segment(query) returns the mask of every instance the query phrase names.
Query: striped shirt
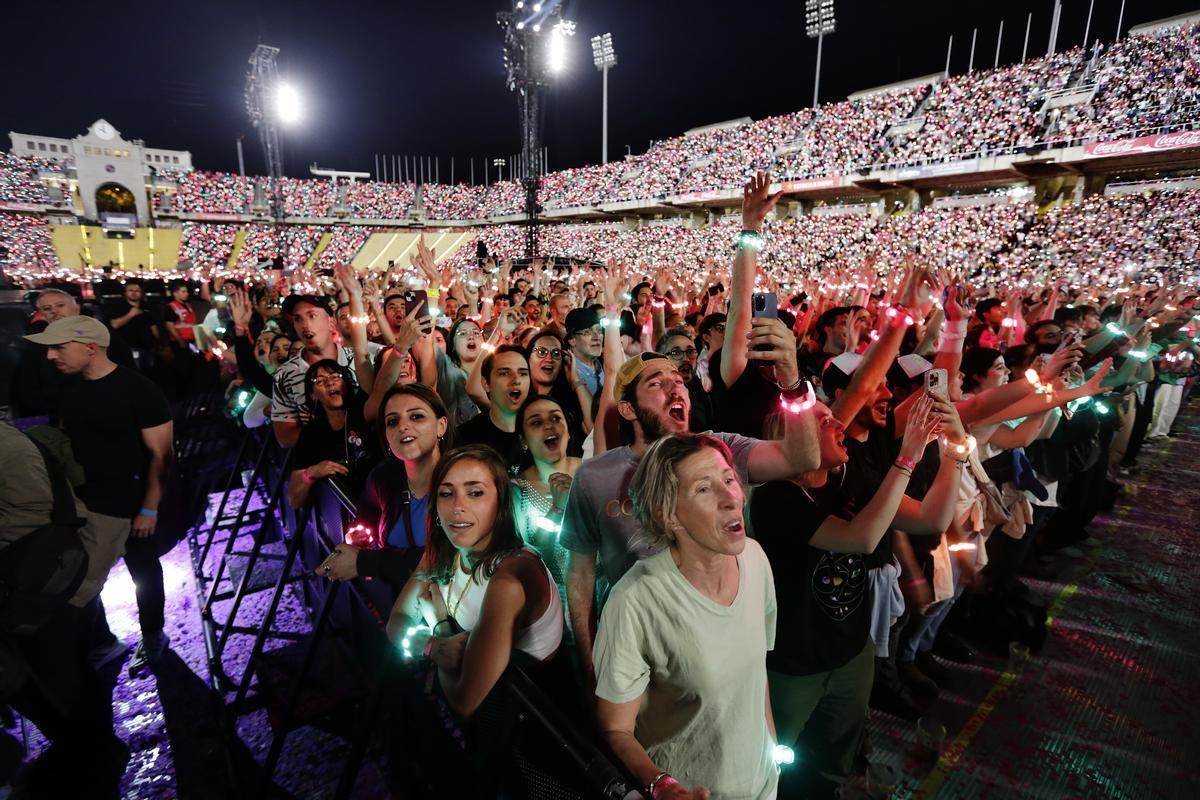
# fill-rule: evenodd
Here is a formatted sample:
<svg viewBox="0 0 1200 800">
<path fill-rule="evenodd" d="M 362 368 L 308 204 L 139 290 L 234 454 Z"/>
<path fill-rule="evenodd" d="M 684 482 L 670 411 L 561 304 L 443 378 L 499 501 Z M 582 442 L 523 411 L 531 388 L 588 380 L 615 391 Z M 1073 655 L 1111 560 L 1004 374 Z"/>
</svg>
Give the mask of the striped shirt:
<svg viewBox="0 0 1200 800">
<path fill-rule="evenodd" d="M 313 417 L 305 396 L 305 376 L 311 365 L 304 358 L 303 352 L 283 363 L 275 373 L 272 397 L 271 422 L 298 422 L 302 425 L 307 424 Z M 348 366 L 357 383 L 358 380 L 354 364 L 353 349 L 349 347 L 339 347 L 337 354 L 337 362 L 343 366 Z M 383 349 L 381 345 L 368 341 L 368 358 L 372 359 Z"/>
</svg>

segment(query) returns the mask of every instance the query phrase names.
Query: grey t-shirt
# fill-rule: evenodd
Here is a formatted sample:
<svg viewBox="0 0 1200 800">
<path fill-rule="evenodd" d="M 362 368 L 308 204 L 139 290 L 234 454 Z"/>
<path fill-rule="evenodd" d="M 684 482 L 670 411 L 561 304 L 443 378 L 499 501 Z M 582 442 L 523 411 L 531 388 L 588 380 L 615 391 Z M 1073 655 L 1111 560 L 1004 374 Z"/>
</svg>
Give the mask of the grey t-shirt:
<svg viewBox="0 0 1200 800">
<path fill-rule="evenodd" d="M 597 595 L 602 603 L 609 590 L 637 561 L 658 551 L 643 535 L 634 513 L 628 489 L 638 462 L 630 447 L 622 446 L 583 462 L 574 476 L 563 520 L 561 542 L 566 549 L 576 553 L 598 555 Z M 736 434 L 714 433 L 731 449 L 734 467 L 743 481 L 748 483 L 748 464 L 751 451 L 762 442 Z"/>
</svg>

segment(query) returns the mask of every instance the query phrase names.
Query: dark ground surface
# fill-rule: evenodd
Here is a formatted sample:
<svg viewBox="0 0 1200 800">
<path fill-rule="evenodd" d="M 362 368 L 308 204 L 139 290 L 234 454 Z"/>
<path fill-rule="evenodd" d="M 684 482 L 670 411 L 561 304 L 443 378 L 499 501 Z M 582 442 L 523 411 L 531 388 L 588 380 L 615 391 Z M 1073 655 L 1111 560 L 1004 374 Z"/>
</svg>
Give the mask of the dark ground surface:
<svg viewBox="0 0 1200 800">
<path fill-rule="evenodd" d="M 956 677 L 955 689 L 943 693 L 926 715 L 946 728 L 945 746 L 937 763 L 918 744 L 915 725 L 876 713 L 871 720 L 874 761 L 899 771 L 896 798 L 1200 798 L 1200 741 L 1195 710 L 1200 696 L 1195 677 L 1200 666 L 1200 575 L 1193 559 L 1200 515 L 1200 418 L 1194 402 L 1178 425 L 1179 438 L 1144 449 L 1141 474 L 1122 490 L 1113 513 L 1096 520 L 1078 558 L 1057 557 L 1058 579 L 1050 581 L 1027 580 L 1036 598 L 1049 607 L 1051 618 L 1046 646 L 1026 662 L 984 656 L 970 666 L 947 665 Z M 196 591 L 186 541 L 164 557 L 171 651 L 151 674 L 131 680 L 122 665 L 113 698 L 119 734 L 135 752 L 123 782 L 124 797 L 143 799 L 236 797 L 229 775 L 235 772 L 246 796 L 254 797 L 272 732 L 262 711 L 243 716 L 232 744 L 222 734 L 216 696 L 209 688 Z M 277 795 L 301 798 L 330 798 L 347 748 L 344 740 L 308 727 L 290 736 L 276 775 Z M 138 640 L 133 586 L 122 563 L 114 571 L 103 593 L 113 631 L 132 646 Z M 226 671 L 237 676 L 249 655 L 250 636 L 234 636 L 226 653 Z M 302 631 L 308 624 L 299 598 L 287 593 L 280 616 L 284 627 Z M 355 797 L 381 797 L 378 766 L 370 760 L 361 772 Z M 253 626 L 262 618 L 266 593 L 250 599 L 238 621 Z M 875 787 L 848 786 L 844 796 L 886 796 Z M 31 748 L 41 747 L 37 731 L 30 731 Z M 888 767 L 876 766 L 872 774 L 885 774 Z"/>
</svg>

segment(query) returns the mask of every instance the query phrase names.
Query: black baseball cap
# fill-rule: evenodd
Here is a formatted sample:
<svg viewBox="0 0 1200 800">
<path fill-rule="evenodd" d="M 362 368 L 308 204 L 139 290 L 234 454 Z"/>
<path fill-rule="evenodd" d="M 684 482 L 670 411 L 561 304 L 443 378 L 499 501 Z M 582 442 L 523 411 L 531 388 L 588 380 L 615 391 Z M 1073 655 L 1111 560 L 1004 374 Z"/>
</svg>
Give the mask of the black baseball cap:
<svg viewBox="0 0 1200 800">
<path fill-rule="evenodd" d="M 575 308 L 568 313 L 565 319 L 565 338 L 569 338 L 578 332 L 592 328 L 600 323 L 600 316 L 594 308 Z"/>
<path fill-rule="evenodd" d="M 282 302 L 282 308 L 283 312 L 290 315 L 293 314 L 296 306 L 302 303 L 306 303 L 323 310 L 332 318 L 335 314 L 335 305 L 333 299 L 327 296 L 310 294 L 293 294 L 285 298 Z"/>
</svg>

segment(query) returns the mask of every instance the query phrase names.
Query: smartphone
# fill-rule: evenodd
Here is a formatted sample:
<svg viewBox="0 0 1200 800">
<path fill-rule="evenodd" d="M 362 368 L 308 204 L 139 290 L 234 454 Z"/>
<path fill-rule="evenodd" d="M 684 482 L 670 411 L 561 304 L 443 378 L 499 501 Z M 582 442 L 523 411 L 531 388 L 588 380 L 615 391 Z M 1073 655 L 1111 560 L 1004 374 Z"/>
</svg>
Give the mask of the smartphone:
<svg viewBox="0 0 1200 800">
<path fill-rule="evenodd" d="M 942 400 L 948 401 L 948 378 L 946 369 L 938 368 L 931 368 L 925 372 L 925 388 L 928 393 Z"/>
<path fill-rule="evenodd" d="M 1082 343 L 1082 332 L 1078 329 L 1071 329 L 1064 333 L 1060 349 L 1066 349 L 1077 346 Z"/>
<path fill-rule="evenodd" d="M 724 291 L 724 287 L 722 283 L 717 283 L 719 284 L 714 285 L 709 288 L 708 293 L 711 296 L 715 296 Z"/>
<path fill-rule="evenodd" d="M 410 314 L 414 309 L 419 307 L 421 310 L 416 314 L 417 318 L 424 317 L 429 315 L 428 297 L 425 290 L 407 290 L 404 295 L 405 309 L 406 315 Z"/>
<path fill-rule="evenodd" d="M 773 319 L 778 317 L 777 295 L 774 293 L 755 293 L 752 297 L 752 316 L 755 318 L 768 318 Z"/>
</svg>

